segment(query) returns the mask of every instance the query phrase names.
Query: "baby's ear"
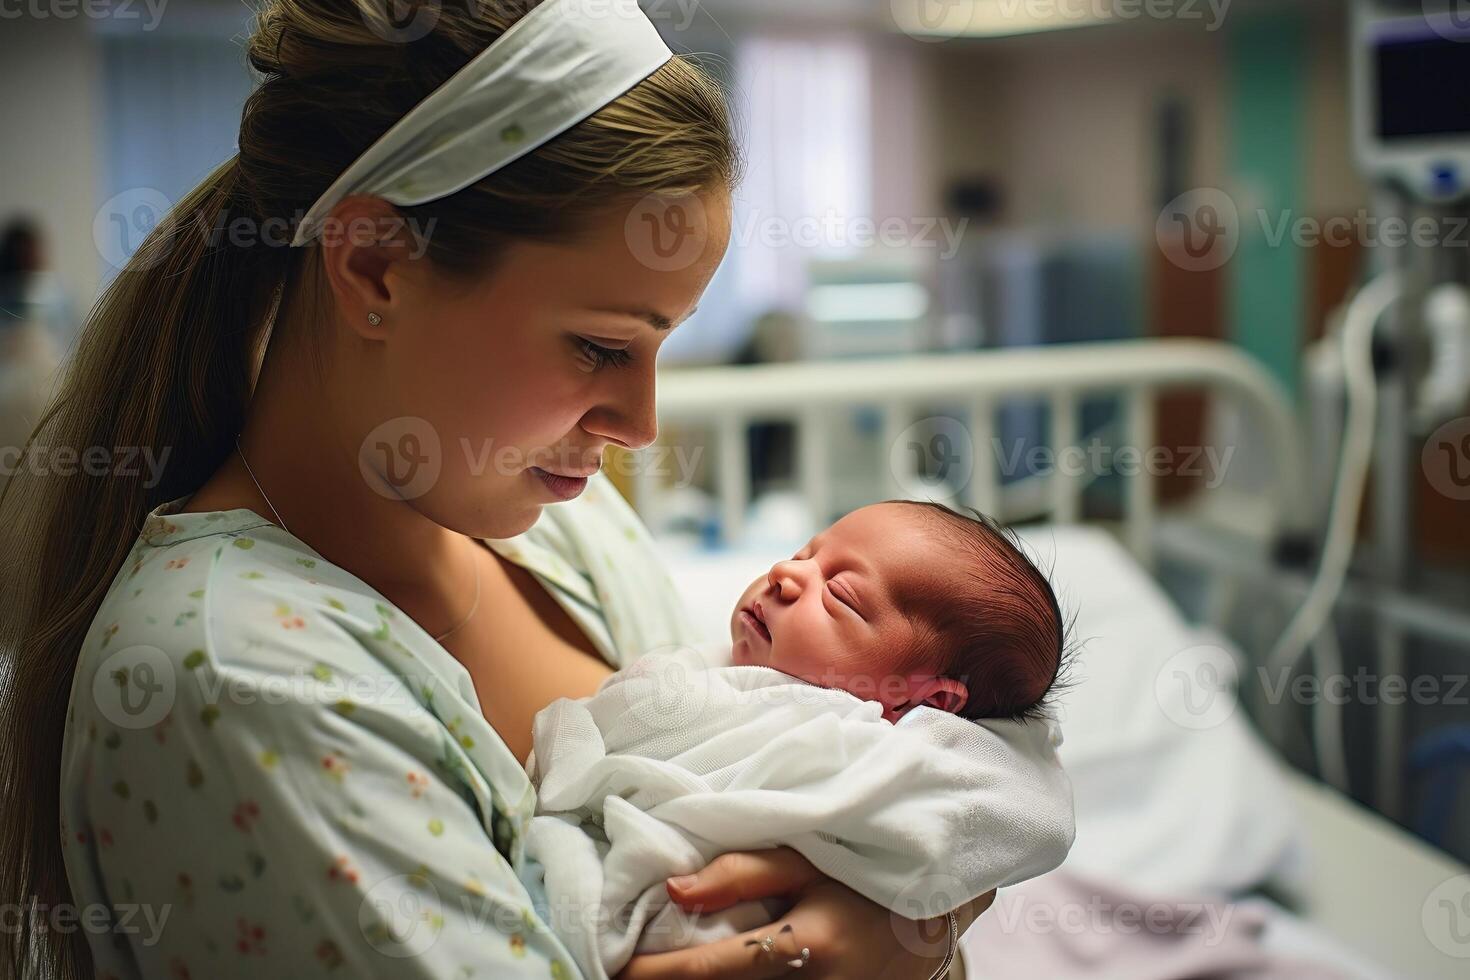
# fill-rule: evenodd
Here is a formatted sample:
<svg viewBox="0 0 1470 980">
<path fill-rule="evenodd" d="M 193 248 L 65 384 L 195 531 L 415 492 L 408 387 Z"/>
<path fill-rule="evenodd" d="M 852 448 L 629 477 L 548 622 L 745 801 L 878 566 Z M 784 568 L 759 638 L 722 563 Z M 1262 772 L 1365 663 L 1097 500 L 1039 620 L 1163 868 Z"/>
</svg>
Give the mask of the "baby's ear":
<svg viewBox="0 0 1470 980">
<path fill-rule="evenodd" d="M 958 713 L 968 701 L 968 693 L 967 686 L 959 680 L 943 677 L 933 677 L 919 682 L 912 691 L 911 702 L 915 705 L 921 704 L 950 713 Z"/>
<path fill-rule="evenodd" d="M 963 682 L 951 678 L 914 676 L 910 678 L 907 696 L 901 703 L 886 706 L 883 716 L 885 720 L 895 723 L 915 707 L 926 706 L 950 713 L 958 713 L 968 701 L 968 689 Z"/>
</svg>

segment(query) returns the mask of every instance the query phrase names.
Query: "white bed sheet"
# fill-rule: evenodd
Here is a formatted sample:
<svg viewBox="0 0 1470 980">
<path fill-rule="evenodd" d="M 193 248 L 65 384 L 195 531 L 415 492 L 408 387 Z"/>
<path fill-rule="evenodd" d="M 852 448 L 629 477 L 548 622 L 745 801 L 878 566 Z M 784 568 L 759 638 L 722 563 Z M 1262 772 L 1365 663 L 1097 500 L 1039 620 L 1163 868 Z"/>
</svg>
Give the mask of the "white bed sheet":
<svg viewBox="0 0 1470 980">
<path fill-rule="evenodd" d="M 1062 757 L 1075 786 L 1078 839 L 1066 867 L 1148 892 L 1235 895 L 1269 881 L 1300 888 L 1309 869 L 1303 828 L 1279 765 L 1236 706 L 1227 673 L 1231 661 L 1225 641 L 1187 625 L 1164 594 L 1109 533 L 1084 526 L 1051 526 L 1027 530 L 1022 537 L 1056 584 L 1065 613 L 1074 617 L 1078 653 L 1071 688 L 1061 700 Z M 697 551 L 672 543 L 663 546 L 677 584 L 701 628 L 713 637 L 727 637 L 730 609 L 747 584 L 803 542 L 741 551 Z M 1339 964 L 1350 977 L 1374 978 L 1392 975 L 1283 912 L 1281 926 L 1267 935 L 1287 948 L 1309 950 Z"/>
</svg>

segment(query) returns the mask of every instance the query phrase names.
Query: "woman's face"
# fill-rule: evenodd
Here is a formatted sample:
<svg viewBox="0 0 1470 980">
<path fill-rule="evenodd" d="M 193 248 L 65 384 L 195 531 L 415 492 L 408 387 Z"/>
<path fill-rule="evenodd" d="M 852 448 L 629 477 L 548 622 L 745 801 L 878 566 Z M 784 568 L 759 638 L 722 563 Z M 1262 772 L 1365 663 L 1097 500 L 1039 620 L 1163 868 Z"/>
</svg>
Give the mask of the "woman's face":
<svg viewBox="0 0 1470 980">
<path fill-rule="evenodd" d="M 397 495 L 441 526 L 479 537 L 502 538 L 517 535 L 534 524 L 542 508 L 579 491 L 575 480 L 558 492 L 539 473 L 586 476 L 598 470 L 608 445 L 637 450 L 655 440 L 655 358 L 671 329 L 691 313 L 727 250 L 730 231 L 730 198 L 723 192 L 704 195 L 688 205 L 702 210 L 701 221 L 686 222 L 671 210 L 657 229 L 631 209 L 610 214 L 574 245 L 517 242 L 483 281 L 465 287 L 435 273 L 427 261 L 390 262 L 380 274 L 384 298 L 358 289 L 363 307 L 354 326 L 362 389 L 349 396 L 361 406 L 354 424 L 364 433 L 359 460 L 365 479 L 382 481 L 378 492 Z M 668 228 L 699 238 L 679 241 L 670 260 Z M 366 321 L 369 310 L 384 318 L 376 332 Z M 648 240 L 660 230 L 666 233 L 663 242 Z"/>
</svg>

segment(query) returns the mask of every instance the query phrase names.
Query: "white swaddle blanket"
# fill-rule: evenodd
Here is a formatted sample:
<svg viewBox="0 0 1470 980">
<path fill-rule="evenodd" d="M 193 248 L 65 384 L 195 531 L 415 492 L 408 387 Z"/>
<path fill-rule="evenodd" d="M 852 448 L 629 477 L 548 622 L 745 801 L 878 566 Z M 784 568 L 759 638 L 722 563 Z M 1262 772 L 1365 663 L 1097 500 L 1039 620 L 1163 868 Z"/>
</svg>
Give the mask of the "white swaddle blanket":
<svg viewBox="0 0 1470 980">
<path fill-rule="evenodd" d="M 1071 788 L 1054 751 L 1062 739 L 1056 723 L 970 722 L 934 709 L 916 708 L 895 725 L 882 719 L 882 706 L 763 667 L 731 666 L 729 643 L 676 648 L 646 655 L 607 679 L 592 698 L 556 701 L 536 715 L 530 768 L 540 801 L 525 837 L 542 914 L 571 950 L 586 978 L 614 975 L 634 954 L 688 946 L 769 923 L 781 907 L 749 902 L 720 914 L 689 916 L 668 900 L 665 878 L 697 871 L 722 852 L 790 845 L 827 875 L 908 919 L 944 914 L 989 890 L 1033 877 L 1059 866 L 1074 841 Z"/>
</svg>

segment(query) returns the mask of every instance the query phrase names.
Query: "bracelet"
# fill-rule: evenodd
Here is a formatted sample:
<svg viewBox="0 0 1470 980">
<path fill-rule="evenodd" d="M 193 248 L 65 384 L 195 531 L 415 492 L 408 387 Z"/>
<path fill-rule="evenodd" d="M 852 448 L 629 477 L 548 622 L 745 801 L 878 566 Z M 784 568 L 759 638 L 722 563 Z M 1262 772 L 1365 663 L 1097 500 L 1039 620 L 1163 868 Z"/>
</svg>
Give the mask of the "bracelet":
<svg viewBox="0 0 1470 980">
<path fill-rule="evenodd" d="M 943 980 L 951 966 L 956 952 L 958 927 L 957 921 L 954 911 L 950 911 L 947 915 L 949 928 L 948 947 L 945 959 L 929 980 Z"/>
</svg>

